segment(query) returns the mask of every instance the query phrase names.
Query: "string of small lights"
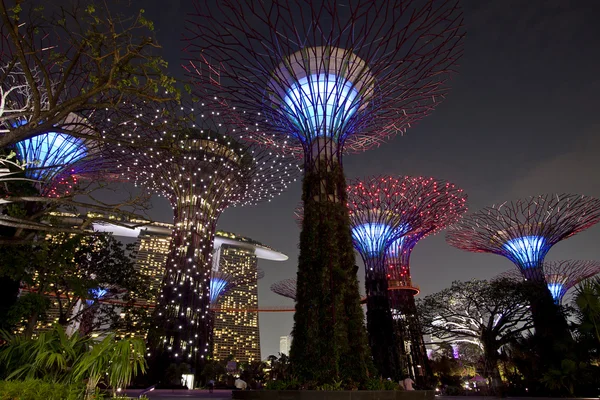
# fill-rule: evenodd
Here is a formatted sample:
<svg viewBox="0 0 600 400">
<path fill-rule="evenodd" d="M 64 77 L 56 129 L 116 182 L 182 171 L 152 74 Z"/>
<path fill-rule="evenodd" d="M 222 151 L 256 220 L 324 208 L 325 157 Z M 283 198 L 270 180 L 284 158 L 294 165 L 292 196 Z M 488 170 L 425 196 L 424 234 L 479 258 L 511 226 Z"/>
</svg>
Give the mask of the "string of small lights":
<svg viewBox="0 0 600 400">
<path fill-rule="evenodd" d="M 154 327 L 156 332 L 152 338 L 148 355 L 152 356 L 152 347 L 159 353 L 166 353 L 174 361 L 183 360 L 192 364 L 202 360 L 209 351 L 210 319 L 208 314 L 210 305 L 210 279 L 214 236 L 218 218 L 227 207 L 251 205 L 263 200 L 271 200 L 295 180 L 300 171 L 296 165 L 284 157 L 241 141 L 239 133 L 227 123 L 233 118 L 233 111 L 216 97 L 195 102 L 192 106 L 182 106 L 178 110 L 162 109 L 147 117 L 141 114 L 134 120 L 124 121 L 113 129 L 119 129 L 124 137 L 132 139 L 130 145 L 124 145 L 122 141 L 112 147 L 112 157 L 119 159 L 122 177 L 153 192 L 166 197 L 172 205 L 174 214 L 174 226 L 163 286 L 157 302 Z M 138 142 L 148 143 L 142 148 Z M 138 119 L 147 119 L 140 125 Z"/>
</svg>

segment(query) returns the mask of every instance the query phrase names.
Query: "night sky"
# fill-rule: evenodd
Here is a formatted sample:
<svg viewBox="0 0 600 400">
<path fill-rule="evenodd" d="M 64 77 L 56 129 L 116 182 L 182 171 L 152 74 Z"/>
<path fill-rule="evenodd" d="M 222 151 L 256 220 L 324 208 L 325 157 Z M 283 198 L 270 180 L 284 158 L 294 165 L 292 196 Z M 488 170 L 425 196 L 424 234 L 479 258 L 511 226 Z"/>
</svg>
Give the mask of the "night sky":
<svg viewBox="0 0 600 400">
<path fill-rule="evenodd" d="M 404 136 L 394 138 L 387 144 L 359 155 L 345 156 L 344 165 L 347 178 L 381 175 L 419 175 L 440 178 L 456 183 L 469 195 L 469 208 L 474 211 L 486 205 L 543 193 L 576 193 L 600 197 L 600 116 L 598 94 L 600 90 L 600 2 L 596 0 L 567 2 L 562 0 L 463 0 L 467 36 L 458 74 L 451 83 L 452 89 L 446 101 Z M 288 255 L 288 262 L 260 262 L 267 276 L 259 282 L 259 301 L 261 306 L 292 305 L 291 301 L 270 292 L 269 285 L 284 278 L 295 277 L 297 264 L 299 232 L 292 214 L 301 197 L 301 186 L 298 182 L 276 200 L 253 207 L 226 210 L 219 222 L 219 228 L 256 239 Z M 508 260 L 496 255 L 468 253 L 446 246 L 443 233 L 422 240 L 416 247 L 411 260 L 412 281 L 420 286 L 423 296 L 445 288 L 454 280 L 492 277 L 514 265 Z M 134 0 L 132 6 L 145 8 L 147 17 L 155 22 L 157 40 L 164 48 L 172 73 L 179 76 L 184 22 L 193 9 L 191 0 Z M 600 225 L 556 245 L 546 259 L 600 259 Z M 293 313 L 260 313 L 262 358 L 279 352 L 279 336 L 290 334 L 293 323 Z M 172 221 L 170 204 L 158 198 L 149 214 L 157 220 Z"/>
</svg>

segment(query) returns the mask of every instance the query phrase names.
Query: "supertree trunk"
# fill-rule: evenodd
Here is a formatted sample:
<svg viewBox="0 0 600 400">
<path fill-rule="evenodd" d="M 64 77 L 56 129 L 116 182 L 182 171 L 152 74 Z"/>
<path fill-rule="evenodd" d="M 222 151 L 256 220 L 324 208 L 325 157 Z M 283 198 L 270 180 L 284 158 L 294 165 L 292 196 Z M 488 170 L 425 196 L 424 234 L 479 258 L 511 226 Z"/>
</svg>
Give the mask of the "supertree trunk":
<svg viewBox="0 0 600 400">
<path fill-rule="evenodd" d="M 369 335 L 369 342 L 375 365 L 381 375 L 385 378 L 391 378 L 396 381 L 401 379 L 403 374 L 399 359 L 398 345 L 396 335 L 388 333 L 395 331 L 388 295 L 388 286 L 387 277 L 384 271 L 380 268 L 373 268 L 367 267 L 365 279 L 365 283 L 367 298 L 367 328 Z M 375 261 L 376 265 L 383 262 Z"/>
<path fill-rule="evenodd" d="M 262 144 L 278 153 L 303 155 L 305 164 L 303 195 L 305 217 L 301 236 L 295 325 L 290 360 L 298 378 L 304 382 L 319 380 L 323 383 L 338 379 L 367 380 L 369 357 L 356 276 L 352 274 L 354 261 L 341 159 L 343 152 L 362 151 L 379 144 L 383 138 L 402 131 L 433 109 L 445 91 L 445 76 L 461 52 L 461 13 L 455 0 L 430 3 L 356 1 L 347 7 L 340 7 L 337 1 L 277 0 L 266 2 L 222 0 L 216 8 L 197 4 L 195 18 L 188 30 L 188 51 L 192 56 L 187 71 L 206 80 L 199 67 L 218 61 L 224 68 L 211 68 L 228 85 L 223 85 L 224 97 L 245 111 L 243 119 L 260 128 L 244 130 L 245 139 Z"/>
<path fill-rule="evenodd" d="M 417 311 L 414 297 L 415 291 L 408 289 L 398 289 L 389 291 L 390 304 L 393 311 L 394 322 L 398 340 L 399 351 L 401 355 L 402 366 L 410 377 L 415 381 L 416 385 L 420 388 L 430 387 L 433 375 L 427 355 L 425 344 L 423 339 L 422 328 Z"/>
<path fill-rule="evenodd" d="M 214 237 L 218 215 L 215 211 L 217 206 L 203 207 L 202 211 L 195 212 L 192 205 L 182 205 L 174 206 L 174 221 L 175 229 L 170 246 L 161 293 L 158 299 L 154 317 L 157 322 L 153 332 L 149 335 L 152 348 L 156 349 L 155 359 L 162 363 L 187 363 L 194 367 L 200 367 L 210 348 L 209 334 L 210 322 L 209 307 L 210 303 L 209 286 Z"/>
<path fill-rule="evenodd" d="M 360 301 L 348 212 L 345 201 L 345 180 L 340 164 L 320 157 L 315 163 L 306 167 L 303 183 L 304 217 L 300 243 L 297 295 L 297 303 L 304 307 L 296 307 L 294 337 L 290 352 L 290 358 L 295 371 L 307 381 L 329 381 L 333 377 L 347 378 L 358 382 L 364 380 L 370 368 L 370 363 Z"/>
<path fill-rule="evenodd" d="M 415 246 L 421 239 L 434 232 L 436 228 L 432 226 L 428 229 L 404 238 L 398 247 L 388 254 L 389 278 L 388 276 L 389 289 L 388 293 L 398 339 L 399 350 L 404 367 L 409 375 L 419 387 L 432 387 L 433 373 L 430 366 L 423 338 L 422 329 L 418 314 L 414 297 L 419 293 L 419 289 L 413 285 L 410 272 L 410 257 Z M 449 209 L 444 217 L 449 221 L 437 221 L 438 227 L 445 226 L 444 222 L 452 221 L 453 217 L 457 219 L 461 212 L 467 209 L 460 209 L 456 208 L 452 214 Z"/>
</svg>

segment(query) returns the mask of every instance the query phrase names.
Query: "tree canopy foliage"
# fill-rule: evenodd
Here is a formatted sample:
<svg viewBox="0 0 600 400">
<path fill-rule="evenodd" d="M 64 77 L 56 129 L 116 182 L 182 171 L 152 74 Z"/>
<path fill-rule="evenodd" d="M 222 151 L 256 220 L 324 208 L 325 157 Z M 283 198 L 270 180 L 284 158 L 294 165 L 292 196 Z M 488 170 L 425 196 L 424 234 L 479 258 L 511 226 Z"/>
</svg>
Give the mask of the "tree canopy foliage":
<svg viewBox="0 0 600 400">
<path fill-rule="evenodd" d="M 132 117 L 140 110 L 130 106 L 178 99 L 173 79 L 166 74 L 167 64 L 158 51 L 160 47 L 152 35 L 153 23 L 144 17 L 144 10 L 140 10 L 131 17 L 124 17 L 114 12 L 106 2 L 88 2 L 70 1 L 63 5 L 51 2 L 1 0 L 0 5 L 0 17 L 2 22 L 0 30 L 0 148 L 49 131 L 63 132 L 76 137 L 85 137 L 95 130 L 94 122 L 125 114 Z"/>
<path fill-rule="evenodd" d="M 435 294 L 428 296 L 419 302 L 418 306 L 421 314 L 425 332 L 441 342 L 450 343 L 466 342 L 475 344 L 481 348 L 485 355 L 486 364 L 484 373 L 498 386 L 501 382 L 498 368 L 499 352 L 503 346 L 520 338 L 534 326 L 528 306 L 526 287 L 521 283 L 506 279 L 490 281 L 483 281 L 453 282 L 451 287 Z"/>
<path fill-rule="evenodd" d="M 0 247 L 2 254 L 2 262 L 1 275 L 20 281 L 25 295 L 21 296 L 9 314 L 14 324 L 23 319 L 27 320 L 25 331 L 26 336 L 30 336 L 38 321 L 43 318 L 52 302 L 58 308 L 58 323 L 64 326 L 81 321 L 86 310 L 95 309 L 97 317 L 88 329 L 97 331 L 102 325 L 106 329 L 122 328 L 121 324 L 134 322 L 121 318 L 119 314 L 137 310 L 134 306 L 134 298 L 147 298 L 149 294 L 144 278 L 135 271 L 131 254 L 132 244 L 125 247 L 111 235 L 103 234 L 82 235 L 58 234 L 34 243 L 8 247 Z M 140 318 L 144 313 L 140 311 Z"/>
</svg>

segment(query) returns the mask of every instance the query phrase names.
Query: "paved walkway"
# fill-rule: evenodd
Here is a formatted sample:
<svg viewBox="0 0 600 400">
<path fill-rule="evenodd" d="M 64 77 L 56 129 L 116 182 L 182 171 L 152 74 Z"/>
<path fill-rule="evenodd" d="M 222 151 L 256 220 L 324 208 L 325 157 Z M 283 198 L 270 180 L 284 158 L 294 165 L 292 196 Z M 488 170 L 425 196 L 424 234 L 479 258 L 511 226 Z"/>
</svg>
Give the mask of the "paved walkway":
<svg viewBox="0 0 600 400">
<path fill-rule="evenodd" d="M 158 389 L 147 393 L 146 396 L 150 399 L 173 400 L 197 399 L 230 400 L 232 397 L 231 390 L 216 390 L 212 393 L 209 393 L 208 390 L 178 390 Z M 127 390 L 127 395 L 136 399 L 140 392 L 139 390 Z"/>
<path fill-rule="evenodd" d="M 562 398 L 540 397 L 510 397 L 502 398 L 491 396 L 470 396 L 436 396 L 436 400 L 497 400 L 558 400 L 598 400 L 598 398 Z"/>
</svg>

